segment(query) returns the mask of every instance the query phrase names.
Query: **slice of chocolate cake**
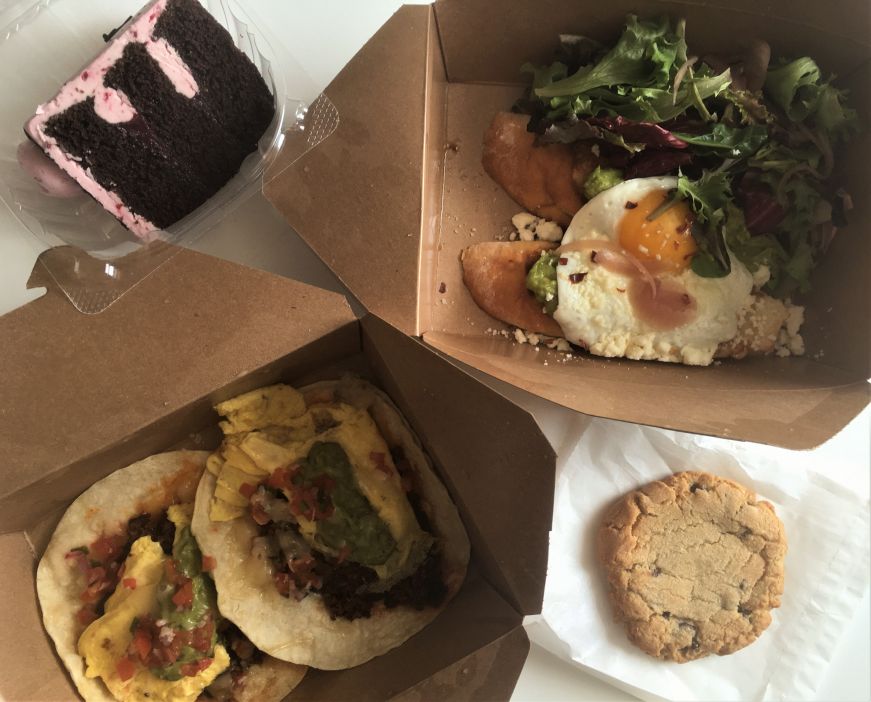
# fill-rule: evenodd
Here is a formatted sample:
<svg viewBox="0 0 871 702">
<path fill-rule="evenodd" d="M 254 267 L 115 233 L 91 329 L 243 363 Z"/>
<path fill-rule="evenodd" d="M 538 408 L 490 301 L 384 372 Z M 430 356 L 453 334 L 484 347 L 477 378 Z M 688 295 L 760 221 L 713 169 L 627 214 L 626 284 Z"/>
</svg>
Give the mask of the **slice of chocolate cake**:
<svg viewBox="0 0 871 702">
<path fill-rule="evenodd" d="M 165 229 L 201 205 L 237 173 L 244 158 L 253 151 L 274 116 L 274 99 L 256 67 L 235 45 L 231 36 L 197 0 L 155 0 L 115 33 L 100 55 L 65 84 L 51 101 L 39 106 L 25 127 L 28 136 L 91 195 L 136 235 L 147 239 L 154 230 Z"/>
</svg>

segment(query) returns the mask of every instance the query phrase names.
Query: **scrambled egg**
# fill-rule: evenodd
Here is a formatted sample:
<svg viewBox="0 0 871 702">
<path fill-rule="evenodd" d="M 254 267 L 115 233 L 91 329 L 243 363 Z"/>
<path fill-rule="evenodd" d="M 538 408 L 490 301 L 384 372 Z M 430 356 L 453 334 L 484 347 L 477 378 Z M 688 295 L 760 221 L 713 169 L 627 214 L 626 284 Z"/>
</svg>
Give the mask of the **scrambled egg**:
<svg viewBox="0 0 871 702">
<path fill-rule="evenodd" d="M 125 564 L 124 577 L 107 601 L 104 615 L 88 626 L 79 639 L 78 650 L 86 665 L 86 677 L 92 678 L 100 677 L 113 696 L 119 701 L 174 702 L 194 702 L 200 694 L 229 664 L 229 656 L 221 645 L 215 646 L 212 664 L 196 675 L 174 681 L 162 680 L 138 663 L 134 675 L 126 681 L 121 680 L 116 669 L 117 661 L 126 655 L 132 638 L 131 628 L 134 619 L 152 613 L 156 602 L 158 588 L 163 577 L 165 556 L 159 544 L 145 536 L 134 542 Z M 169 508 L 168 516 L 179 528 L 190 523 L 192 505 L 174 505 Z M 131 589 L 124 585 L 123 580 L 135 579 L 135 588 Z"/>
<path fill-rule="evenodd" d="M 398 574 L 413 571 L 421 554 L 425 555 L 430 537 L 420 529 L 392 460 L 388 446 L 368 412 L 340 402 L 313 404 L 306 408 L 301 393 L 286 385 L 275 385 L 249 393 L 216 406 L 218 412 L 231 411 L 234 419 L 229 427 L 222 423 L 224 431 L 240 426 L 239 417 L 244 417 L 248 433 L 235 432 L 228 436 L 220 450 L 209 458 L 207 467 L 217 478 L 216 492 L 210 510 L 212 521 L 229 521 L 247 513 L 248 500 L 239 492 L 242 484 L 256 485 L 278 468 L 304 461 L 316 442 L 335 442 L 341 446 L 352 465 L 358 488 L 388 528 L 398 547 L 385 564 L 373 567 L 380 580 L 395 579 Z M 314 541 L 318 524 L 298 516 L 300 532 L 318 550 L 336 556 L 324 544 Z M 299 402 L 290 398 L 294 392 L 303 403 L 303 412 L 294 417 L 276 416 L 276 407 L 288 412 L 298 412 Z M 292 427 L 298 430 L 289 435 L 275 427 Z"/>
</svg>

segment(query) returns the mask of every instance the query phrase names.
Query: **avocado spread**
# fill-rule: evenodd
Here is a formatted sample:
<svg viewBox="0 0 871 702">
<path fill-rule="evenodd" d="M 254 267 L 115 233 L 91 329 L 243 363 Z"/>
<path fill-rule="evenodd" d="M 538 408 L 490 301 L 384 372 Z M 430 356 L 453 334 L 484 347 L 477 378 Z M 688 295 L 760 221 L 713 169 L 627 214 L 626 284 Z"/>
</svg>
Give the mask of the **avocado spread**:
<svg viewBox="0 0 871 702">
<path fill-rule="evenodd" d="M 543 251 L 538 261 L 534 263 L 527 275 L 526 286 L 534 295 L 537 301 L 543 305 L 544 311 L 548 314 L 553 314 L 558 305 L 556 267 L 559 255 L 552 251 Z"/>
<path fill-rule="evenodd" d="M 334 508 L 330 516 L 317 522 L 317 538 L 330 548 L 338 550 L 344 547 L 349 550 L 348 559 L 369 566 L 384 564 L 397 546 L 388 527 L 358 488 L 348 456 L 338 443 L 315 443 L 294 479 L 300 480 L 303 488 L 323 483 L 324 476 L 332 480 L 329 494 Z"/>
<path fill-rule="evenodd" d="M 602 168 L 598 165 L 588 177 L 584 185 L 584 194 L 587 199 L 591 199 L 600 193 L 623 182 L 622 172 L 620 170 L 611 168 Z"/>
<path fill-rule="evenodd" d="M 181 526 L 177 523 L 172 557 L 179 573 L 191 580 L 192 596 L 190 608 L 177 607 L 172 598 L 175 588 L 167 582 L 161 587 L 158 597 L 159 618 L 165 620 L 172 629 L 190 631 L 201 626 L 210 612 L 217 611 L 213 582 L 202 572 L 202 555 L 188 525 Z M 177 660 L 169 666 L 151 669 L 156 676 L 168 680 L 179 680 L 182 676 L 181 667 L 206 657 L 210 653 L 199 651 L 189 645 L 183 645 Z M 213 649 L 217 641 L 213 626 L 209 651 Z"/>
</svg>

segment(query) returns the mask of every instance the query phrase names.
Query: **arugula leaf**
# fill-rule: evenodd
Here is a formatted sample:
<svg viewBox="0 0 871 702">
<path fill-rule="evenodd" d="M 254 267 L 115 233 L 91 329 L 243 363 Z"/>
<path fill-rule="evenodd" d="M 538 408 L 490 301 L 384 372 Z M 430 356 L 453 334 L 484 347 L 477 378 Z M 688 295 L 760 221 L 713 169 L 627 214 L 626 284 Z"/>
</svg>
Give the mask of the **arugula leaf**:
<svg viewBox="0 0 871 702">
<path fill-rule="evenodd" d="M 731 200 L 731 187 L 728 175 L 723 172 L 704 171 L 700 179 L 693 181 L 681 173 L 678 178 L 678 192 L 686 198 L 690 198 L 690 203 L 696 215 L 697 220 L 702 223 L 714 221 L 722 217 L 716 213 L 723 210 Z"/>
<path fill-rule="evenodd" d="M 730 127 L 722 123 L 716 123 L 709 133 L 698 135 L 686 134 L 679 132 L 673 132 L 674 135 L 693 146 L 702 153 L 719 153 L 734 157 L 743 157 L 753 155 L 768 139 L 768 129 L 763 125 L 752 125 L 742 128 Z"/>
</svg>

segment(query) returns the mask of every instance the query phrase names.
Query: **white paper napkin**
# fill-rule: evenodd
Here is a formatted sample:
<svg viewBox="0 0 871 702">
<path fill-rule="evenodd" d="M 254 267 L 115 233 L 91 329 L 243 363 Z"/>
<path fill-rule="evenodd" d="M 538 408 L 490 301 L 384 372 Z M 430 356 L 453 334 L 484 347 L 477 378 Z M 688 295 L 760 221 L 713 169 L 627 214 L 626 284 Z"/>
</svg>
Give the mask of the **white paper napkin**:
<svg viewBox="0 0 871 702">
<path fill-rule="evenodd" d="M 811 698 L 830 660 L 834 646 L 864 594 L 869 578 L 869 529 L 868 500 L 824 476 L 815 453 L 789 451 L 596 419 L 589 422 L 573 452 L 559 468 L 543 619 L 566 645 L 563 655 L 587 667 L 628 684 L 647 695 L 674 700 L 790 700 Z M 595 554 L 595 535 L 605 508 L 622 495 L 653 480 L 681 470 L 702 470 L 741 482 L 772 503 L 785 526 L 788 543 L 785 584 L 781 607 L 773 612 L 773 622 L 755 643 L 729 656 L 712 656 L 683 664 L 654 660 L 629 643 L 621 624 L 614 622 L 604 577 Z M 868 471 L 868 464 L 855 469 Z"/>
</svg>

